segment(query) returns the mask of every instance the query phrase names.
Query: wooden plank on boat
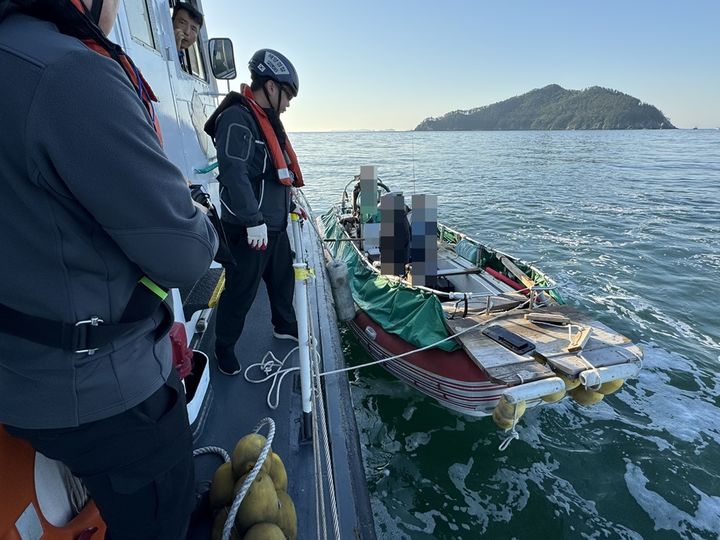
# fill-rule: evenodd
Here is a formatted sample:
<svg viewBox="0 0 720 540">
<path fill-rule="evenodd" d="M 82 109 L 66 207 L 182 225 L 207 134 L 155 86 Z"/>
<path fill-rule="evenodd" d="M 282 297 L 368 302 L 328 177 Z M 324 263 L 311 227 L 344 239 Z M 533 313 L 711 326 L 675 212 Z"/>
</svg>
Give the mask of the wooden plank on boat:
<svg viewBox="0 0 720 540">
<path fill-rule="evenodd" d="M 505 267 L 523 283 L 526 287 L 531 288 L 535 286 L 535 282 L 513 263 L 509 258 L 505 256 L 501 256 L 500 260 Z"/>
<path fill-rule="evenodd" d="M 517 384 L 517 378 L 527 371 L 529 375 L 526 381 L 549 376 L 554 373 L 545 363 L 570 376 L 574 376 L 591 367 L 602 367 L 633 361 L 641 354 L 640 349 L 627 338 L 569 306 L 552 306 L 554 307 L 533 310 L 533 313 L 553 314 L 571 319 L 573 327 L 524 318 L 528 310 L 517 310 L 499 318 L 497 313 L 473 312 L 466 317 L 447 320 L 446 325 L 453 334 L 479 323 L 498 325 L 535 344 L 533 355 L 538 361 L 532 361 L 526 356 L 516 355 L 482 334 L 482 327 L 457 337 L 471 358 L 494 379 L 502 381 L 506 384 Z M 568 351 L 574 336 L 578 336 L 577 325 L 592 331 L 580 337 L 585 346 L 573 352 Z"/>
<path fill-rule="evenodd" d="M 582 351 L 574 353 L 569 352 L 563 355 L 546 358 L 547 362 L 556 369 L 571 377 L 576 377 L 583 371 L 589 368 L 591 364 L 594 367 L 603 367 L 635 361 L 640 353 L 640 348 L 630 343 L 625 346 L 612 346 L 590 350 L 586 349 Z"/>
<path fill-rule="evenodd" d="M 553 375 L 552 370 L 530 357 L 518 355 L 503 347 L 483 334 L 481 328 L 461 334 L 457 337 L 470 358 L 494 380 L 510 386 L 545 378 Z M 452 333 L 456 333 L 478 323 L 477 317 L 446 320 L 446 324 Z"/>
<path fill-rule="evenodd" d="M 582 350 L 588 341 L 593 329 L 589 326 L 585 326 L 587 327 L 582 327 L 580 331 L 573 335 L 571 340 L 567 348 L 567 352 L 576 352 Z"/>
<path fill-rule="evenodd" d="M 569 318 L 559 313 L 544 313 L 533 312 L 525 314 L 525 319 L 532 322 L 549 323 L 561 325 L 565 325 L 571 322 Z"/>
</svg>

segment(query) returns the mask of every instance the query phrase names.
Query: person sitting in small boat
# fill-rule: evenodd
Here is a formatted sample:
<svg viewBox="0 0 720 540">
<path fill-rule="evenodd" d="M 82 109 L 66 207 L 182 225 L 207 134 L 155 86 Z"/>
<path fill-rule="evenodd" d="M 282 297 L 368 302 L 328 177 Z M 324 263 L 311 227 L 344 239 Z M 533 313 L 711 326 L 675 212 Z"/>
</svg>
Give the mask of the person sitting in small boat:
<svg viewBox="0 0 720 540">
<path fill-rule="evenodd" d="M 172 20 L 175 40 L 182 69 L 191 74 L 191 69 L 187 50 L 196 43 L 198 35 L 204 21 L 202 13 L 189 3 L 183 2 L 178 2 L 175 6 L 173 11 Z"/>
<path fill-rule="evenodd" d="M 217 149 L 223 226 L 236 263 L 225 265 L 225 288 L 217 305 L 215 351 L 219 369 L 223 374 L 233 375 L 239 373 L 241 365 L 234 352 L 236 343 L 242 334 L 246 316 L 255 298 L 261 279 L 267 284 L 275 338 L 297 339 L 297 323 L 293 305 L 294 281 L 291 250 L 286 230 L 288 214 L 294 210 L 291 198 L 291 188 L 303 186 L 301 170 L 280 118 L 298 92 L 299 80 L 295 68 L 285 56 L 271 49 L 261 49 L 254 54 L 249 62 L 252 84 L 241 86 L 241 93 L 230 92 L 205 124 L 205 131 L 212 137 Z"/>
</svg>

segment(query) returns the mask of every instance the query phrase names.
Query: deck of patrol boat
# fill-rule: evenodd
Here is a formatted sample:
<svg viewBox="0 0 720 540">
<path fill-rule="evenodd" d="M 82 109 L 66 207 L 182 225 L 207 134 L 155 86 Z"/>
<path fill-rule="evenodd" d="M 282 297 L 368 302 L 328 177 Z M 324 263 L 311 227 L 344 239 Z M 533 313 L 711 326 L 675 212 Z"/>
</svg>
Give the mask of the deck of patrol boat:
<svg viewBox="0 0 720 540">
<path fill-rule="evenodd" d="M 270 382 L 255 384 L 246 381 L 242 373 L 231 377 L 218 372 L 212 353 L 214 346 L 214 326 L 212 318 L 208 330 L 195 348 L 206 352 L 210 358 L 210 386 L 197 421 L 193 424 L 195 447 L 218 446 L 231 453 L 237 440 L 251 431 L 263 417 L 274 419 L 276 429 L 272 447 L 284 462 L 288 475 L 288 493 L 294 502 L 298 519 L 298 539 L 321 538 L 316 520 L 316 475 L 312 440 L 301 441 L 301 420 L 302 412 L 299 370 L 285 377 L 276 410 L 270 409 L 266 403 Z M 346 373 L 322 377 L 331 455 L 341 538 L 374 539 L 375 533 L 351 396 Z M 319 245 L 308 239 L 310 227 L 305 227 L 305 245 L 312 265 L 316 270 L 318 278 L 309 282 L 309 298 L 314 328 L 322 361 L 321 370 L 326 371 L 344 367 L 339 335 Z M 273 338 L 267 291 L 262 283 L 247 319 L 243 333 L 235 348 L 244 370 L 251 364 L 259 362 L 268 350 L 281 360 L 297 343 Z M 218 455 L 204 455 L 195 458 L 198 492 L 208 489 L 214 471 L 222 462 Z M 205 512 L 194 518 L 188 539 L 208 539 L 213 516 Z M 329 538 L 333 536 L 332 512 L 329 503 L 326 472 L 321 472 L 325 488 L 325 514 Z M 297 367 L 299 362 L 297 350 L 288 359 L 284 367 Z M 267 426 L 259 431 L 267 436 Z M 255 379 L 260 377 L 255 370 Z"/>
</svg>

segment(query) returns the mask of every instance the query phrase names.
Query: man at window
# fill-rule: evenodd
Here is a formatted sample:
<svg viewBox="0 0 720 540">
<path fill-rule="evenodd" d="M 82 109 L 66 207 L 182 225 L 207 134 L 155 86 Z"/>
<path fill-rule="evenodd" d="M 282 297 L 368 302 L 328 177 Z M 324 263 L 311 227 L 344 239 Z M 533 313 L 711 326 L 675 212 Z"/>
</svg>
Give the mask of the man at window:
<svg viewBox="0 0 720 540">
<path fill-rule="evenodd" d="M 189 60 L 188 49 L 194 45 L 197 39 L 199 31 L 203 24 L 203 15 L 195 7 L 188 3 L 184 2 L 177 2 L 174 8 L 172 18 L 175 40 L 181 65 L 184 71 L 191 73 Z"/>
</svg>

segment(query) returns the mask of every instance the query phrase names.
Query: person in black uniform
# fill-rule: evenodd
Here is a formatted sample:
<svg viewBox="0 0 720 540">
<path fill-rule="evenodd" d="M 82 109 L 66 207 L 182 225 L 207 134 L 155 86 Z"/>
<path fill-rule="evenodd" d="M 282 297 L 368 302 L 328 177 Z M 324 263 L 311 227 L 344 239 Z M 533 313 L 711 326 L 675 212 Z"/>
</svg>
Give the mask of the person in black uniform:
<svg viewBox="0 0 720 540">
<path fill-rule="evenodd" d="M 298 92 L 299 82 L 295 68 L 285 56 L 271 49 L 263 49 L 256 52 L 250 60 L 251 86 L 243 85 L 240 93 L 230 92 L 207 122 L 205 129 L 215 142 L 218 158 L 222 221 L 236 264 L 225 265 L 226 277 L 225 289 L 220 298 L 217 309 L 215 353 L 220 371 L 229 375 L 239 373 L 241 366 L 234 349 L 243 329 L 246 316 L 255 298 L 261 278 L 265 281 L 270 301 L 274 337 L 284 339 L 297 339 L 297 325 L 293 304 L 294 278 L 291 249 L 286 231 L 288 214 L 295 209 L 291 199 L 291 188 L 303 186 L 301 170 L 280 118 Z"/>
<path fill-rule="evenodd" d="M 182 174 L 164 154 L 151 89 L 120 47 L 106 39 L 116 19 L 120 0 L 0 0 L 0 117 L 3 123 L 0 132 L 0 245 L 5 246 L 0 272 L 0 421 L 9 434 L 25 440 L 45 456 L 62 462 L 85 483 L 107 526 L 106 539 L 173 540 L 184 538 L 195 500 L 192 442 L 183 387 L 173 364 L 168 331 L 172 319 L 162 301 L 168 288 L 192 285 L 206 273 L 217 248 L 217 238 L 209 219 L 193 201 Z M 1 489 L 0 508 L 14 493 Z"/>
</svg>

